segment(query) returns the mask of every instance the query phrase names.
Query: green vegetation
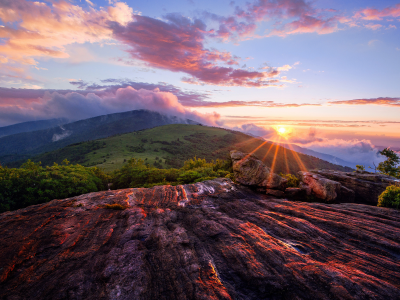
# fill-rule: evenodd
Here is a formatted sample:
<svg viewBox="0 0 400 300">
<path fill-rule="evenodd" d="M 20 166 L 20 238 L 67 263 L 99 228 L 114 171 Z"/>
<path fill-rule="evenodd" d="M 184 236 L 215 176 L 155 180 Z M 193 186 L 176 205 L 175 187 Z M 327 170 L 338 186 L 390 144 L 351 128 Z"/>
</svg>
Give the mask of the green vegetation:
<svg viewBox="0 0 400 300">
<path fill-rule="evenodd" d="M 287 185 L 287 187 L 298 187 L 300 183 L 300 179 L 299 178 L 292 174 L 286 174 L 280 173 L 280 175 L 288 180 Z"/>
<path fill-rule="evenodd" d="M 395 208 L 399 209 L 400 205 L 400 186 L 392 185 L 387 187 L 385 191 L 379 196 L 377 206 L 382 207 Z"/>
<path fill-rule="evenodd" d="M 365 171 L 365 166 L 361 165 L 356 165 L 356 170 L 359 171 Z"/>
<path fill-rule="evenodd" d="M 400 178 L 400 166 L 396 165 L 400 163 L 400 158 L 394 151 L 389 149 L 390 148 L 385 148 L 385 149 L 379 152 L 379 154 L 380 154 L 387 157 L 387 159 L 383 162 L 379 163 L 378 167 L 377 168 L 381 173 L 398 178 Z"/>
<path fill-rule="evenodd" d="M 129 188 L 146 187 L 152 187 L 158 185 L 172 185 L 193 183 L 213 179 L 219 177 L 229 177 L 232 171 L 230 159 L 224 161 L 217 159 L 216 162 L 208 162 L 204 159 L 198 159 L 196 157 L 185 162 L 183 167 L 179 169 L 158 169 L 145 163 L 143 160 L 133 158 L 128 161 L 121 169 L 117 170 L 112 173 L 112 188 L 115 189 Z"/>
<path fill-rule="evenodd" d="M 234 131 L 211 127 L 196 125 L 173 124 L 111 137 L 94 141 L 79 143 L 54 151 L 35 156 L 31 159 L 36 162 L 40 162 L 44 165 L 51 165 L 55 162 L 59 163 L 66 158 L 74 164 L 78 163 L 88 167 L 97 166 L 109 172 L 122 168 L 132 157 L 158 169 L 182 168 L 185 161 L 196 156 L 204 159 L 208 162 L 219 159 L 224 161 L 231 150 L 235 149 L 244 152 L 252 152 L 264 162 L 269 167 L 273 166 L 275 173 L 288 173 L 295 174 L 302 169 L 301 164 L 308 169 L 330 169 L 344 171 L 351 171 L 351 168 L 339 166 L 314 157 L 298 153 L 275 144 Z M 22 162 L 7 164 L 11 167 L 19 167 Z"/>
<path fill-rule="evenodd" d="M 109 177 L 97 167 L 93 168 L 86 168 L 80 165 L 70 165 L 66 159 L 61 166 L 56 164 L 50 167 L 42 167 L 38 162 L 37 164 L 29 160 L 18 169 L 14 169 L 0 167 L 0 212 L 22 208 L 31 205 L 43 203 L 55 199 L 62 199 L 74 196 L 106 189 Z"/>
</svg>

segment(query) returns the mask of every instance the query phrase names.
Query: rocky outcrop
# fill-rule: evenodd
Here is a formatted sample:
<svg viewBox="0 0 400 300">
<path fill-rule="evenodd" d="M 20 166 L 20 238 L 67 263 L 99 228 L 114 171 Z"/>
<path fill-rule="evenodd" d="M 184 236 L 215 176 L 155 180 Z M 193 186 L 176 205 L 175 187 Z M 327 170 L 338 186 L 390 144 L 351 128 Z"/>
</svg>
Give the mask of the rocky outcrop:
<svg viewBox="0 0 400 300">
<path fill-rule="evenodd" d="M 228 179 L 216 179 L 211 181 L 181 186 L 162 186 L 149 189 L 129 189 L 94 193 L 34 206 L 0 215 L 0 299 L 248 299 L 397 299 L 400 292 L 400 214 L 398 210 L 349 203 L 343 204 L 325 204 L 287 201 L 262 194 L 241 185 L 235 185 Z"/>
<path fill-rule="evenodd" d="M 244 185 L 251 186 L 260 187 L 272 190 L 285 190 L 287 182 L 288 180 L 272 172 L 271 169 L 264 165 L 264 163 L 255 156 L 253 154 L 243 153 L 239 151 L 233 150 L 230 153 L 232 161 L 233 167 L 234 176 L 236 181 Z"/>
<path fill-rule="evenodd" d="M 312 195 L 325 202 L 352 202 L 373 205 L 377 205 L 379 195 L 385 190 L 387 186 L 400 183 L 400 180 L 392 177 L 380 174 L 365 172 L 344 172 L 329 170 L 314 170 L 310 172 L 299 172 L 299 176 L 302 182 L 300 186 L 308 195 Z"/>
<path fill-rule="evenodd" d="M 379 195 L 385 190 L 387 186 L 400 183 L 400 180 L 393 177 L 384 175 L 383 174 L 364 172 L 366 171 L 356 172 L 344 172 L 329 170 L 316 170 L 315 173 L 328 179 L 333 180 L 340 183 L 344 187 L 353 191 L 354 191 L 354 200 L 356 203 L 360 203 L 373 205 L 377 205 Z"/>
</svg>

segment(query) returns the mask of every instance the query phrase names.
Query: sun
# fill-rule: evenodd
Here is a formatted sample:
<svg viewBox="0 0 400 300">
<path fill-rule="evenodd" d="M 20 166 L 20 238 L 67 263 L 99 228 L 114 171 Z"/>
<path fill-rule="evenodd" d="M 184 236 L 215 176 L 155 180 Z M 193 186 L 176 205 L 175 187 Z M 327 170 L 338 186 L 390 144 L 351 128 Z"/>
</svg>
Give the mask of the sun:
<svg viewBox="0 0 400 300">
<path fill-rule="evenodd" d="M 281 128 L 277 128 L 279 129 L 277 130 L 280 135 L 284 135 L 287 131 L 286 128 L 283 127 L 279 127 Z"/>
<path fill-rule="evenodd" d="M 291 130 L 291 129 L 285 126 L 283 126 L 279 125 L 275 127 L 276 132 L 278 136 L 285 138 L 287 138 L 289 134 L 290 136 Z"/>
</svg>

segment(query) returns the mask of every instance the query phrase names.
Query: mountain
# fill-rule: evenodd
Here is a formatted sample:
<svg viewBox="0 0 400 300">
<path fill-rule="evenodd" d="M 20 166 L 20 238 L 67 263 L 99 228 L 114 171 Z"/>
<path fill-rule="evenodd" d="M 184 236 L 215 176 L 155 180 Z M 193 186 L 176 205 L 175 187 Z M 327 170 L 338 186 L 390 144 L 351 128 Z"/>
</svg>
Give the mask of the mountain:
<svg viewBox="0 0 400 300">
<path fill-rule="evenodd" d="M 42 120 L 25 122 L 7 126 L 3 127 L 0 127 L 0 138 L 5 136 L 26 132 L 30 132 L 54 127 L 68 123 L 68 120 L 63 118 L 57 118 L 59 119 Z"/>
<path fill-rule="evenodd" d="M 238 299 L 247 300 L 270 299 L 357 299 L 400 299 L 400 210 L 350 203 L 337 204 L 311 203 L 278 199 L 221 178 L 194 184 L 105 191 L 50 202 L 0 214 L 0 299 L 28 299 L 32 300 L 51 299 L 104 299 Z"/>
<path fill-rule="evenodd" d="M 62 148 L 71 144 L 103 138 L 118 134 L 141 130 L 163 125 L 180 123 L 189 124 L 197 124 L 199 123 L 186 119 L 182 119 L 175 117 L 171 117 L 155 112 L 144 110 L 137 110 L 126 112 L 106 115 L 95 117 L 66 124 L 55 127 L 37 131 L 20 133 L 7 136 L 0 138 L 0 162 L 4 164 L 21 159 L 26 159 L 34 155 Z"/>
<path fill-rule="evenodd" d="M 356 169 L 356 163 L 349 162 L 341 159 L 337 157 L 331 155 L 318 152 L 317 152 L 313 150 L 301 147 L 294 144 L 292 144 L 280 143 L 281 146 L 287 148 L 287 149 L 291 149 L 297 152 L 311 156 L 313 156 L 329 162 L 333 164 L 350 167 L 350 168 L 355 169 Z"/>
<path fill-rule="evenodd" d="M 207 160 L 226 159 L 230 150 L 236 149 L 247 153 L 252 152 L 278 173 L 296 173 L 301 170 L 308 169 L 331 169 L 343 171 L 351 171 L 351 169 L 330 163 L 323 160 L 287 149 L 276 144 L 235 131 L 220 128 L 195 125 L 174 124 L 110 137 L 93 141 L 78 143 L 33 157 L 33 161 L 37 162 L 41 161 L 43 165 L 51 165 L 55 162 L 60 163 L 66 158 L 72 163 L 78 163 L 87 166 L 99 166 L 109 172 L 122 167 L 126 161 L 133 157 L 144 160 L 150 164 L 160 168 L 179 168 L 183 166 L 184 161 L 196 156 Z M 7 164 L 12 167 L 18 167 L 23 161 Z"/>
</svg>

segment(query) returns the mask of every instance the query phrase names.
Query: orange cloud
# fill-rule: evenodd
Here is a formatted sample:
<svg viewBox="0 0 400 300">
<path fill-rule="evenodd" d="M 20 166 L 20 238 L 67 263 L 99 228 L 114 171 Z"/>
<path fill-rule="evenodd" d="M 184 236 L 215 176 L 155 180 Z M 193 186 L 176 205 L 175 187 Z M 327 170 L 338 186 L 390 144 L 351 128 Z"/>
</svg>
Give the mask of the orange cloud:
<svg viewBox="0 0 400 300">
<path fill-rule="evenodd" d="M 335 101 L 327 102 L 330 104 L 334 104 L 355 105 L 380 105 L 389 106 L 400 107 L 400 98 L 396 97 L 397 98 L 387 97 L 380 97 L 378 98 L 372 98 L 366 99 L 368 98 L 361 99 L 347 100 L 339 101 Z"/>
<path fill-rule="evenodd" d="M 117 2 L 112 6 L 97 10 L 91 7 L 85 10 L 81 7 L 62 0 L 57 2 L 46 3 L 21 0 L 0 1 L 0 18 L 6 25 L 0 28 L 0 38 L 4 38 L 6 42 L 0 46 L 0 55 L 5 56 L 9 60 L 24 64 L 33 65 L 37 64 L 34 57 L 50 57 L 65 58 L 70 56 L 64 47 L 69 44 L 75 43 L 98 42 L 111 39 L 112 31 L 107 27 L 108 22 L 116 22 L 121 24 L 125 24 L 132 20 L 132 16 L 133 10 L 127 5 L 121 2 Z"/>
</svg>

